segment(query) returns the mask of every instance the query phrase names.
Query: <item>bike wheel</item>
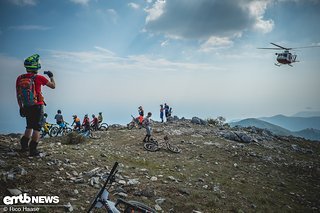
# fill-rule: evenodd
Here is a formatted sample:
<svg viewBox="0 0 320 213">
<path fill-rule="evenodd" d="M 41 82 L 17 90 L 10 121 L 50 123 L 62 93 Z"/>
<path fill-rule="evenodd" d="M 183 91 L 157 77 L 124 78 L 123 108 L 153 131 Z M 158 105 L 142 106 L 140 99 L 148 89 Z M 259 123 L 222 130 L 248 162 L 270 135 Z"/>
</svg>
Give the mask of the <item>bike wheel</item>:
<svg viewBox="0 0 320 213">
<path fill-rule="evenodd" d="M 146 149 L 148 151 L 155 152 L 155 151 L 159 150 L 159 148 L 157 144 L 148 142 L 146 143 L 144 143 L 144 149 Z"/>
<path fill-rule="evenodd" d="M 133 122 L 129 122 L 131 123 L 127 124 L 127 127 L 130 131 L 134 126 L 135 128 L 135 123 Z"/>
<path fill-rule="evenodd" d="M 168 150 L 169 150 L 174 153 L 181 153 L 181 149 L 176 146 L 169 143 L 167 145 Z"/>
<path fill-rule="evenodd" d="M 140 202 L 136 201 L 128 201 L 129 204 L 133 206 L 131 206 L 127 207 L 124 211 L 124 213 L 133 213 L 131 212 L 138 213 L 156 213 L 156 211 L 150 207 Z"/>
<path fill-rule="evenodd" d="M 69 127 L 67 127 L 63 130 L 62 135 L 66 135 L 72 132 L 72 129 Z"/>
<path fill-rule="evenodd" d="M 109 127 L 110 126 L 106 123 L 102 123 L 99 127 L 99 130 L 102 131 L 107 131 Z"/>
<path fill-rule="evenodd" d="M 47 133 L 43 130 L 41 128 L 40 134 L 40 138 L 44 138 Z"/>
<path fill-rule="evenodd" d="M 59 131 L 59 127 L 52 127 L 49 132 L 49 135 L 52 137 L 56 137 L 58 135 Z"/>
</svg>

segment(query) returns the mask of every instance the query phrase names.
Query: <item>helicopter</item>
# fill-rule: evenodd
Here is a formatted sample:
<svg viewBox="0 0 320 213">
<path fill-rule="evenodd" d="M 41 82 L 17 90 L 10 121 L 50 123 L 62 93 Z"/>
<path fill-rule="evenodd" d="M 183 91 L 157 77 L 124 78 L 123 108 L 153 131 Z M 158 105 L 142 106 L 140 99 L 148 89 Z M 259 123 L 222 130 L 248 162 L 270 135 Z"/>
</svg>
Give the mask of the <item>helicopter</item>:
<svg viewBox="0 0 320 213">
<path fill-rule="evenodd" d="M 277 54 L 277 59 L 276 59 L 278 63 L 275 63 L 276 66 L 280 66 L 284 64 L 288 65 L 292 67 L 292 63 L 299 62 L 298 60 L 297 62 L 297 55 L 290 52 L 290 50 L 297 49 L 307 48 L 320 47 L 320 46 L 307 46 L 303 47 L 287 48 L 271 42 L 270 44 L 271 44 L 277 47 L 278 48 L 257 48 L 259 49 L 263 49 L 280 50 L 284 50 L 283 52 L 279 53 L 275 53 L 276 56 Z"/>
</svg>

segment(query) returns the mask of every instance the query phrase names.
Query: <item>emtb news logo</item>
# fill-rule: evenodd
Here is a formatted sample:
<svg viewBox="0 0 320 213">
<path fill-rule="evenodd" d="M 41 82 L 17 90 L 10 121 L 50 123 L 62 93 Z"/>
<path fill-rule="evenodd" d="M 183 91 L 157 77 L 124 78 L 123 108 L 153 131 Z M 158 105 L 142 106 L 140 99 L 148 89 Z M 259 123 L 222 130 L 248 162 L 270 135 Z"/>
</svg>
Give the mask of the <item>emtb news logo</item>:
<svg viewBox="0 0 320 213">
<path fill-rule="evenodd" d="M 58 204 L 59 202 L 59 197 L 57 196 L 29 196 L 25 193 L 17 196 L 6 196 L 3 198 L 3 202 L 5 205 L 22 204 L 30 204 L 28 203 L 35 204 Z"/>
</svg>

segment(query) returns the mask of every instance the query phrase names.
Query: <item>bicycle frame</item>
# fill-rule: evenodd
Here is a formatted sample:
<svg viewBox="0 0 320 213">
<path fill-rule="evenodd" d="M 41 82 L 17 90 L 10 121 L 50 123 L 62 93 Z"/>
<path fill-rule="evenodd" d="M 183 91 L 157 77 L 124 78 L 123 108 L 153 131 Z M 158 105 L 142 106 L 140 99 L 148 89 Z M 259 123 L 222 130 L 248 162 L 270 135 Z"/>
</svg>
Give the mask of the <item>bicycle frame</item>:
<svg viewBox="0 0 320 213">
<path fill-rule="evenodd" d="M 106 192 L 102 198 L 102 196 L 105 191 L 106 191 L 105 189 L 107 185 L 110 181 L 111 184 L 111 180 L 115 177 L 115 175 L 117 172 L 118 162 L 115 162 L 115 163 L 105 183 L 101 189 L 100 190 L 90 207 L 88 211 L 86 212 L 90 213 L 93 208 L 96 207 L 96 206 L 98 202 L 103 205 L 104 205 L 105 198 L 107 201 L 108 196 L 108 192 L 106 195 Z"/>
<path fill-rule="evenodd" d="M 122 204 L 125 205 L 125 212 L 127 212 L 127 210 L 132 210 L 129 212 L 135 212 L 135 210 L 139 210 L 139 212 L 148 213 L 155 213 L 155 211 L 149 207 L 141 203 L 134 201 L 126 201 L 120 198 L 114 203 L 113 201 L 109 200 L 109 193 L 107 189 L 106 188 L 109 183 L 110 185 L 108 189 L 111 187 L 111 183 L 114 181 L 117 171 L 118 162 L 115 162 L 114 166 L 109 174 L 107 179 L 105 183 L 95 198 L 87 212 L 90 213 L 93 208 L 100 208 L 105 207 L 108 213 L 120 213 L 120 211 L 116 207 Z"/>
</svg>

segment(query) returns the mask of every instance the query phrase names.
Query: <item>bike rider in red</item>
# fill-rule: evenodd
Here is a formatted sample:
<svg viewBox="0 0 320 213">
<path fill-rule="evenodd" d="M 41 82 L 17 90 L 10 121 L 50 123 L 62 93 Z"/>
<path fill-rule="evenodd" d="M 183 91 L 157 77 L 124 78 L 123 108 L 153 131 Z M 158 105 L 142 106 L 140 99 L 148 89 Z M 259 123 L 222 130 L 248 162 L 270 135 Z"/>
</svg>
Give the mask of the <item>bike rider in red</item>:
<svg viewBox="0 0 320 213">
<path fill-rule="evenodd" d="M 93 120 L 91 122 L 94 129 L 94 130 L 98 130 L 98 126 L 99 122 L 98 118 L 93 114 L 92 115 Z"/>
<path fill-rule="evenodd" d="M 90 130 L 90 120 L 88 116 L 88 114 L 86 114 L 82 123 L 83 128 L 84 126 L 84 131 L 86 131 Z"/>
<path fill-rule="evenodd" d="M 139 115 L 138 119 L 140 124 L 142 124 L 144 117 L 144 111 L 141 105 L 140 107 L 139 105 L 138 110 Z"/>
</svg>

